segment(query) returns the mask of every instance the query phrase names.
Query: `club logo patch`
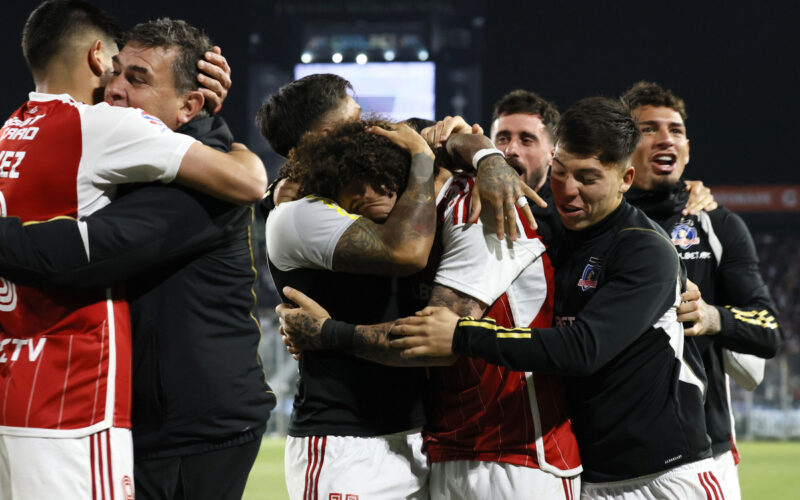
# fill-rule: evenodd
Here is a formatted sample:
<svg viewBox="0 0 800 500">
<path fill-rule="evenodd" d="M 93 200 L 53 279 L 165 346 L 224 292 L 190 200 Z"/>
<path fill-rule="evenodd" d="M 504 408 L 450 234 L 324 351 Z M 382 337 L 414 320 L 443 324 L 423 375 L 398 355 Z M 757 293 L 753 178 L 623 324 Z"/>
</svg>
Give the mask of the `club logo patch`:
<svg viewBox="0 0 800 500">
<path fill-rule="evenodd" d="M 602 267 L 600 264 L 600 259 L 595 257 L 590 257 L 589 262 L 584 269 L 581 278 L 578 282 L 578 285 L 582 291 L 597 287 L 597 280 Z"/>
<path fill-rule="evenodd" d="M 686 222 L 682 222 L 674 227 L 671 233 L 671 239 L 673 244 L 685 250 L 692 246 L 700 243 L 697 230 L 694 226 Z"/>
</svg>

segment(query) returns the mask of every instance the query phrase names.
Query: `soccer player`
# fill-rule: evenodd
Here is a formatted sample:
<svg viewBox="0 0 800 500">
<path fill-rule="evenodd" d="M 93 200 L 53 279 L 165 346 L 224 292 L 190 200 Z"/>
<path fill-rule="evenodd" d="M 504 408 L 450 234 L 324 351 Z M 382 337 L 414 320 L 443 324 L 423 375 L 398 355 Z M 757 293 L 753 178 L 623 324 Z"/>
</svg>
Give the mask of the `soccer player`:
<svg viewBox="0 0 800 500">
<path fill-rule="evenodd" d="M 266 180 L 261 162 L 249 152 L 240 151 L 227 155 L 201 145 L 188 137 L 172 133 L 157 119 L 138 110 L 113 109 L 105 105 L 91 106 L 106 80 L 116 48 L 117 31 L 112 19 L 105 13 L 82 1 L 48 1 L 40 5 L 30 16 L 23 32 L 23 49 L 38 90 L 0 129 L 5 175 L 0 180 L 3 215 L 16 215 L 28 223 L 56 217 L 82 217 L 109 203 L 116 183 L 175 179 L 234 201 L 247 202 L 260 198 Z M 80 294 L 35 290 L 3 279 L 0 343 L 3 347 L 0 389 L 5 396 L 0 429 L 0 495 L 41 499 L 56 493 L 67 498 L 87 498 L 94 492 L 110 498 L 128 498 L 133 494 L 130 425 L 130 325 L 126 303 L 117 289 L 93 289 Z M 15 346 L 7 356 L 5 348 Z"/>
<path fill-rule="evenodd" d="M 728 372 L 746 389 L 753 390 L 763 377 L 764 358 L 775 357 L 782 343 L 775 305 L 760 274 L 755 246 L 747 227 L 739 216 L 722 207 L 686 216 L 680 211 L 687 197 L 683 175 L 689 159 L 689 141 L 685 122 L 687 115 L 684 101 L 671 91 L 649 82 L 637 82 L 621 96 L 629 107 L 643 136 L 632 158 L 635 174 L 632 189 L 626 193 L 627 201 L 641 209 L 667 232 L 687 269 L 688 277 L 699 286 L 699 291 L 687 292 L 685 299 L 694 299 L 681 306 L 678 319 L 693 324 L 686 331 L 701 353 L 708 382 L 705 409 L 707 428 L 712 441 L 712 450 L 728 500 L 741 498 L 737 469 L 739 458 L 736 450 L 732 411 L 730 407 Z"/>
<path fill-rule="evenodd" d="M 580 465 L 577 446 L 565 413 L 561 378 L 512 371 L 463 356 L 452 367 L 430 370 L 428 420 L 425 430 L 425 448 L 432 463 L 430 485 L 432 498 L 480 499 L 493 497 L 518 498 L 535 491 L 540 498 L 570 498 L 578 494 Z M 441 168 L 436 176 L 438 235 L 426 269 L 412 278 L 418 290 L 431 289 L 429 304 L 443 305 L 460 314 L 489 315 L 508 325 L 549 326 L 552 322 L 552 270 L 541 239 L 528 226 L 519 226 L 520 237 L 512 244 L 498 240 L 488 218 L 487 223 L 467 224 L 473 179 L 465 174 L 453 175 Z M 296 290 L 285 289 L 289 298 L 304 307 L 295 310 L 283 305 L 278 308 L 293 351 L 302 350 L 302 357 L 317 355 L 318 349 L 329 349 L 392 365 L 406 365 L 388 345 L 387 334 L 393 323 L 357 327 L 339 322 L 325 322 L 328 312 Z M 372 195 L 367 203 L 347 197 L 353 186 L 344 180 L 340 186 L 328 187 L 328 196 L 339 200 L 342 207 L 366 217 L 376 217 L 373 208 L 380 206 L 385 213 L 391 210 L 394 200 L 389 196 Z M 359 149 L 367 149 L 381 169 L 396 168 L 390 160 L 375 152 L 378 148 L 350 130 L 341 130 L 335 143 L 311 143 L 302 148 L 325 158 L 340 155 L 337 142 L 360 143 Z M 450 141 L 464 139 L 465 135 L 455 135 Z M 484 146 L 492 147 L 486 137 Z"/>
<path fill-rule="evenodd" d="M 677 318 L 681 284 L 680 260 L 662 229 L 622 199 L 634 179 L 630 162 L 641 134 L 624 106 L 601 97 L 581 100 L 562 115 L 557 131 L 557 147 L 550 179 L 554 200 L 567 233 L 559 249 L 556 264 L 555 328 L 505 328 L 490 319 L 459 318 L 446 308 L 428 308 L 415 317 L 399 320 L 392 332 L 405 337 L 392 342 L 408 357 L 463 354 L 515 369 L 568 375 L 566 394 L 584 468 L 581 497 L 588 498 L 632 498 L 668 496 L 696 499 L 721 498 L 705 428 L 702 405 L 705 384 L 685 355 L 683 329 Z"/>
<path fill-rule="evenodd" d="M 411 273 L 425 266 L 435 227 L 433 208 L 433 156 L 423 139 L 406 125 L 393 132 L 373 126 L 374 133 L 391 137 L 407 152 L 399 151 L 411 165 L 406 179 L 389 177 L 389 171 L 366 171 L 375 178 L 364 192 L 357 190 L 349 194 L 368 204 L 384 224 L 348 213 L 334 200 L 327 199 L 325 187 L 342 185 L 353 179 L 364 179 L 364 159 L 368 152 L 336 135 L 316 134 L 345 149 L 344 161 L 349 170 L 331 167 L 336 160 L 324 154 L 328 149 L 315 148 L 293 152 L 283 173 L 303 187 L 315 180 L 313 195 L 281 204 L 268 216 L 266 232 L 270 270 L 279 291 L 287 285 L 318 297 L 330 309 L 349 319 L 366 318 L 375 323 L 383 320 L 392 299 L 390 274 Z M 330 350 L 308 353 L 300 358 L 300 377 L 286 445 L 285 464 L 287 487 L 292 499 L 305 498 L 311 491 L 325 497 L 335 494 L 375 498 L 427 498 L 427 463 L 422 451 L 419 429 L 424 422 L 422 403 L 425 380 L 425 371 L 391 368 Z M 394 209 L 369 202 L 373 192 L 393 194 L 399 198 Z M 363 123 L 351 122 L 344 125 L 362 130 Z"/>
</svg>

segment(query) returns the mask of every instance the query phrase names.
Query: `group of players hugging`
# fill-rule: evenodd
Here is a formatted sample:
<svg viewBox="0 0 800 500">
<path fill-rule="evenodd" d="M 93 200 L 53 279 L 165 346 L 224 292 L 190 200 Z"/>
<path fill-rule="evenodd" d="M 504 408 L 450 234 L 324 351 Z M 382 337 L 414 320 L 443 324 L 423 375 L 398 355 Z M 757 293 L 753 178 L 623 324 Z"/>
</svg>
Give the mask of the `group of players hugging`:
<svg viewBox="0 0 800 500">
<path fill-rule="evenodd" d="M 435 122 L 414 118 L 398 123 L 362 114 L 350 82 L 333 74 L 315 74 L 290 83 L 267 97 L 256 115 L 256 125 L 285 163 L 269 187 L 262 161 L 235 140 L 218 112 L 231 84 L 229 64 L 205 34 L 185 22 L 163 18 L 120 32 L 111 16 L 83 0 L 46 0 L 30 14 L 22 35 L 22 47 L 37 89 L 0 129 L 0 495 L 0 499 L 240 499 L 275 401 L 257 354 L 261 334 L 254 288 L 259 272 L 269 272 L 284 302 L 277 309 L 285 346 L 298 362 L 299 376 L 285 448 L 286 485 L 291 500 L 456 499 L 740 499 L 729 379 L 752 391 L 763 377 L 765 359 L 775 356 L 783 341 L 774 306 L 760 273 L 752 237 L 740 217 L 717 205 L 701 182 L 683 180 L 690 153 L 684 101 L 655 83 L 639 81 L 617 98 L 582 98 L 560 114 L 555 105 L 529 90 L 512 90 L 496 103 L 490 133 L 458 116 Z M 257 269 L 253 238 L 256 209 L 265 214 L 268 269 Z"/>
</svg>

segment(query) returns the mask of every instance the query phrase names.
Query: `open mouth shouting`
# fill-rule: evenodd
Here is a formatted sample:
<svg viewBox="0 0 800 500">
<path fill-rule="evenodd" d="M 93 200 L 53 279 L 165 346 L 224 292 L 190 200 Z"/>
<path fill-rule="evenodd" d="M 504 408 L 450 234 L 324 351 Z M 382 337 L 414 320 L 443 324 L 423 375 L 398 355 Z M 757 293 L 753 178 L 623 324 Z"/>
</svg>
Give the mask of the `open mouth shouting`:
<svg viewBox="0 0 800 500">
<path fill-rule="evenodd" d="M 669 152 L 660 152 L 651 156 L 651 165 L 656 173 L 669 174 L 673 172 L 675 168 L 677 160 L 677 154 Z"/>
</svg>

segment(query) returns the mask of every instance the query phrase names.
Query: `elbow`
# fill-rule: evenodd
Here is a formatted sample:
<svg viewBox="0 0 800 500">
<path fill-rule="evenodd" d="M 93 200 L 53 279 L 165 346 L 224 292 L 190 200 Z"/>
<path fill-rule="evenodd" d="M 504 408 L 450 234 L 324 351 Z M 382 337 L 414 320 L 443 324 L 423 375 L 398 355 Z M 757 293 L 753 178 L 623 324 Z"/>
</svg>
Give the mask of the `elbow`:
<svg viewBox="0 0 800 500">
<path fill-rule="evenodd" d="M 409 276 L 418 273 L 426 268 L 430 251 L 430 245 L 417 245 L 412 249 L 406 251 L 396 252 L 392 259 L 394 265 L 396 276 Z"/>
<path fill-rule="evenodd" d="M 783 346 L 783 341 L 782 334 L 780 329 L 777 329 L 771 339 L 772 340 L 767 347 L 764 357 L 768 359 L 774 358 L 777 354 L 779 354 Z"/>
<path fill-rule="evenodd" d="M 262 169 L 258 169 L 251 178 L 238 189 L 231 200 L 234 204 L 245 205 L 259 202 L 264 198 L 267 187 L 267 177 L 266 172 Z"/>
<path fill-rule="evenodd" d="M 247 199 L 248 199 L 247 203 L 251 203 L 260 202 L 263 198 L 266 192 L 268 185 L 268 180 L 266 170 L 262 167 L 256 169 L 256 171 L 252 180 L 246 191 Z"/>
</svg>

